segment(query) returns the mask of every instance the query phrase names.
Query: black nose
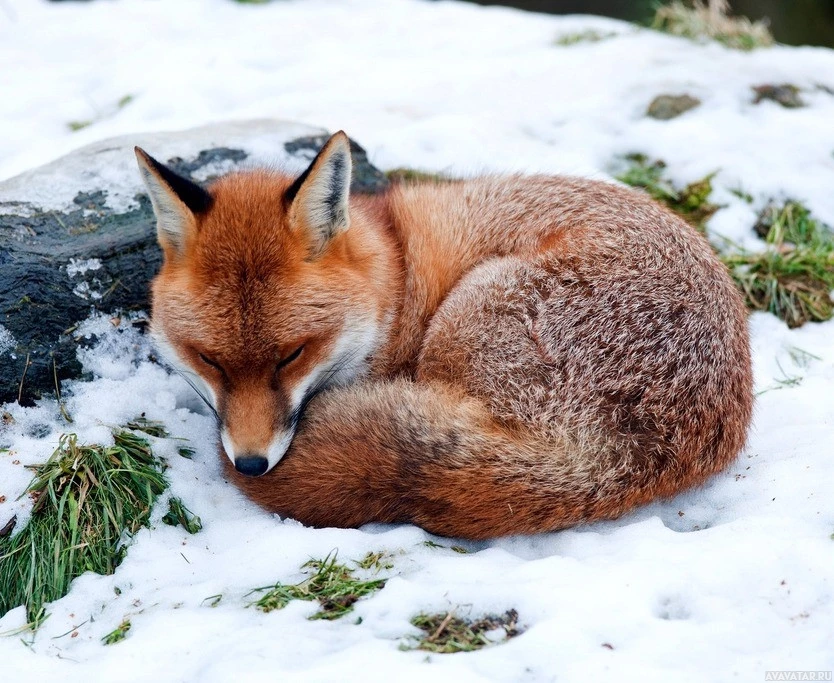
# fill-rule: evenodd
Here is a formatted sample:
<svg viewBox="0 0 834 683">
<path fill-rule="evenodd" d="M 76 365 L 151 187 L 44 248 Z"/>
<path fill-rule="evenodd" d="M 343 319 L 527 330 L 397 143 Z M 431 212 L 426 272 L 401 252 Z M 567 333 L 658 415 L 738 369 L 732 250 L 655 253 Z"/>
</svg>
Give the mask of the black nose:
<svg viewBox="0 0 834 683">
<path fill-rule="evenodd" d="M 235 459 L 234 463 L 237 471 L 248 476 L 259 476 L 265 473 L 268 468 L 268 461 L 265 457 L 257 455 L 245 455 Z"/>
</svg>

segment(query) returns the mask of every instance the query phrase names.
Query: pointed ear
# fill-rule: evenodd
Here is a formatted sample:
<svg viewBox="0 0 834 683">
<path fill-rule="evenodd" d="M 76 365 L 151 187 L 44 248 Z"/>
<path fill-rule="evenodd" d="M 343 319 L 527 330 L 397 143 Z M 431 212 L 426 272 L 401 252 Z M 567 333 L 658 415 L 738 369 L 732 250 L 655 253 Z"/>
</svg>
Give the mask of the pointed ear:
<svg viewBox="0 0 834 683">
<path fill-rule="evenodd" d="M 311 255 L 316 256 L 323 252 L 332 238 L 349 228 L 349 214 L 348 207 L 352 168 L 349 139 L 343 131 L 339 131 L 330 138 L 307 169 L 286 192 L 285 199 L 291 203 L 290 216 L 295 229 L 306 232 L 310 241 Z"/>
<path fill-rule="evenodd" d="M 159 243 L 167 257 L 182 256 L 189 240 L 193 237 L 197 227 L 195 216 L 208 210 L 212 202 L 212 197 L 206 190 L 176 173 L 150 156 L 139 147 L 134 148 L 141 175 L 149 194 L 157 220 L 157 235 Z"/>
</svg>

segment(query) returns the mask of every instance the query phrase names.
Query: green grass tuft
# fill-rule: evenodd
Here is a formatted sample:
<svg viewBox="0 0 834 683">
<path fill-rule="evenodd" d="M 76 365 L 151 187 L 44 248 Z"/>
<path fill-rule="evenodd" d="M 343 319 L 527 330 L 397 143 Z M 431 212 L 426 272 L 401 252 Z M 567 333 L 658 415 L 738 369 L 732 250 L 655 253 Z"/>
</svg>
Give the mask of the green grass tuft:
<svg viewBox="0 0 834 683">
<path fill-rule="evenodd" d="M 762 211 L 754 228 L 757 235 L 771 244 L 779 244 L 788 243 L 795 246 L 820 247 L 834 248 L 834 232 L 827 226 L 812 217 L 810 210 L 798 202 L 790 200 L 781 205 L 770 204 Z"/>
<path fill-rule="evenodd" d="M 351 612 L 355 603 L 361 598 L 372 594 L 384 587 L 386 579 L 378 579 L 366 581 L 357 579 L 350 568 L 337 562 L 337 556 L 335 551 L 323 560 L 312 559 L 303 565 L 301 569 L 306 569 L 309 576 L 299 583 L 290 585 L 278 583 L 273 586 L 254 589 L 252 593 L 265 591 L 264 595 L 253 604 L 264 612 L 285 608 L 292 600 L 318 601 L 320 608 L 310 619 L 337 619 Z"/>
<path fill-rule="evenodd" d="M 695 40 L 706 39 L 715 40 L 730 48 L 748 51 L 756 48 L 772 46 L 774 40 L 765 22 L 758 21 L 752 22 L 746 17 L 729 16 L 730 7 L 728 0 L 692 0 L 688 2 L 675 0 L 667 5 L 659 7 L 656 11 L 651 27 L 662 32 Z"/>
<path fill-rule="evenodd" d="M 218 606 L 222 600 L 224 594 L 214 594 L 216 595 L 209 596 L 201 601 L 201 604 L 205 604 L 213 608 Z"/>
<path fill-rule="evenodd" d="M 426 540 L 421 543 L 426 547 L 433 548 L 445 548 L 447 547 L 443 545 L 435 542 L 431 540 Z"/>
<path fill-rule="evenodd" d="M 503 642 L 521 633 L 518 623 L 518 615 L 516 610 L 509 610 L 501 616 L 491 615 L 477 620 L 473 620 L 456 617 L 453 612 L 434 614 L 419 614 L 411 620 L 411 624 L 423 631 L 425 635 L 412 638 L 413 642 L 401 645 L 402 650 L 421 650 L 442 654 L 473 651 Z M 501 629 L 504 633 L 498 634 Z"/>
<path fill-rule="evenodd" d="M 125 534 L 132 535 L 147 524 L 151 506 L 166 486 L 161 464 L 154 456 L 147 441 L 134 433 L 120 430 L 114 433 L 114 446 L 79 445 L 74 434 L 62 436 L 58 447 L 47 462 L 34 468 L 36 475 L 26 491 L 35 499 L 31 519 L 19 533 L 0 539 L 0 616 L 20 605 L 24 605 L 32 629 L 38 627 L 45 617 L 44 605 L 65 595 L 73 579 L 87 571 L 110 575 L 123 558 Z"/>
<path fill-rule="evenodd" d="M 618 35 L 614 32 L 602 32 L 592 29 L 586 29 L 586 30 L 562 34 L 555 39 L 554 43 L 559 46 L 567 47 L 583 43 L 595 43 Z"/>
<path fill-rule="evenodd" d="M 644 154 L 631 154 L 624 157 L 628 165 L 625 171 L 615 177 L 619 180 L 631 186 L 644 189 L 655 199 L 663 203 L 700 231 L 704 233 L 706 221 L 721 207 L 708 201 L 712 190 L 713 173 L 678 190 L 672 185 L 671 181 L 664 177 L 666 165 L 662 160 L 650 161 Z"/>
<path fill-rule="evenodd" d="M 752 204 L 755 198 L 749 193 L 745 191 L 741 188 L 734 188 L 729 190 L 731 194 L 732 194 L 748 204 Z"/>
<path fill-rule="evenodd" d="M 110 645 L 117 643 L 125 639 L 128 631 L 131 629 L 131 623 L 129 619 L 124 619 L 116 628 L 101 639 L 103 644 Z"/>
<path fill-rule="evenodd" d="M 67 123 L 67 126 L 71 132 L 77 132 L 86 128 L 92 125 L 95 122 L 91 120 L 74 120 Z"/>
<path fill-rule="evenodd" d="M 162 522 L 168 525 L 173 526 L 181 525 L 189 534 L 194 534 L 202 529 L 201 518 L 193 514 L 184 504 L 180 498 L 176 497 L 171 497 L 169 501 L 169 511 L 162 517 Z"/>
<path fill-rule="evenodd" d="M 143 414 L 127 423 L 124 428 L 142 432 L 156 438 L 165 438 L 170 435 L 162 422 L 149 420 Z"/>
<path fill-rule="evenodd" d="M 825 321 L 834 317 L 834 304 L 830 296 L 834 286 L 834 234 L 831 229 L 811 217 L 810 211 L 798 202 L 789 201 L 780 206 L 770 204 L 762 213 L 755 227 L 756 233 L 764 238 L 767 246 L 763 252 L 751 253 L 735 249 L 720 255 L 744 295 L 748 307 L 754 310 L 768 311 L 785 321 L 789 327 L 797 327 L 809 321 Z"/>
<path fill-rule="evenodd" d="M 385 172 L 386 177 L 391 183 L 411 182 L 409 183 L 428 182 L 438 183 L 449 182 L 454 182 L 454 179 L 447 177 L 442 174 L 423 171 L 410 168 L 397 168 Z"/>
<path fill-rule="evenodd" d="M 391 562 L 392 554 L 386 551 L 369 552 L 369 551 L 362 560 L 354 561 L 358 568 L 366 570 L 374 569 L 377 573 L 382 570 L 389 570 L 393 568 L 393 563 Z"/>
</svg>

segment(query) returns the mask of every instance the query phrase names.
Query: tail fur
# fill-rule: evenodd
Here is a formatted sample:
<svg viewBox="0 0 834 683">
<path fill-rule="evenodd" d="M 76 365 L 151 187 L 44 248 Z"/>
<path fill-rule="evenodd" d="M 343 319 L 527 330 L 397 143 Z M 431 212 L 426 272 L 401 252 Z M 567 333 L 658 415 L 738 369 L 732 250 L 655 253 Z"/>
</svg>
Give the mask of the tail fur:
<svg viewBox="0 0 834 683">
<path fill-rule="evenodd" d="M 279 467 L 260 478 L 241 477 L 227 462 L 227 475 L 256 502 L 277 513 L 316 527 L 355 527 L 369 522 L 413 523 L 439 535 L 477 539 L 554 530 L 597 519 L 613 518 L 643 502 L 699 482 L 725 464 L 716 460 L 685 473 L 674 466 L 659 468 L 633 454 L 612 452 L 590 435 L 551 434 L 547 439 L 536 438 L 528 429 L 509 429 L 496 423 L 484 404 L 446 385 L 397 380 L 360 384 L 327 392 L 311 402 L 293 445 Z"/>
</svg>

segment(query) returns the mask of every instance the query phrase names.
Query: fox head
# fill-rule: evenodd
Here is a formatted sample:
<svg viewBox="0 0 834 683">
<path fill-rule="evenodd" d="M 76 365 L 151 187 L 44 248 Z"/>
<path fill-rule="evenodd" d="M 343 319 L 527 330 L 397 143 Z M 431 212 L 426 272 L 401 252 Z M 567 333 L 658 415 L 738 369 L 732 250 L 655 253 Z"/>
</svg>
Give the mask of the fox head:
<svg viewBox="0 0 834 683">
<path fill-rule="evenodd" d="M 362 223 L 361 210 L 348 208 L 351 162 L 348 137 L 341 131 L 332 137 L 299 178 L 261 170 L 224 176 L 205 189 L 180 176 L 136 147 L 136 157 L 157 218 L 157 237 L 165 258 L 160 272 L 152 284 L 152 334 L 162 354 L 200 394 L 218 418 L 222 447 L 239 472 L 257 477 L 275 466 L 287 451 L 307 402 L 323 388 L 352 381 L 367 369 L 367 360 L 378 344 L 384 315 L 374 291 L 382 286 L 374 240 L 349 239 L 352 218 Z"/>
</svg>

